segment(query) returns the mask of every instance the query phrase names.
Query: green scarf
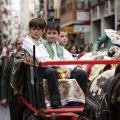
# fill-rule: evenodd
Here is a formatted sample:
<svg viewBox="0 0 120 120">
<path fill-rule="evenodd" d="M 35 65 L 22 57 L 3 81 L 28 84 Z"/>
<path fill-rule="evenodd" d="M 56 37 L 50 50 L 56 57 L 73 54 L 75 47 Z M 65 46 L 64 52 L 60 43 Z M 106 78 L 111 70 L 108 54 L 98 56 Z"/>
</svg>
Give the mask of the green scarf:
<svg viewBox="0 0 120 120">
<path fill-rule="evenodd" d="M 54 55 L 55 55 L 54 51 L 51 45 L 52 45 L 52 43 L 48 41 L 44 41 L 46 42 L 43 42 L 43 44 L 45 47 L 51 59 L 54 59 Z M 56 48 L 57 54 L 60 59 L 63 59 L 63 48 L 60 44 L 56 44 Z"/>
</svg>

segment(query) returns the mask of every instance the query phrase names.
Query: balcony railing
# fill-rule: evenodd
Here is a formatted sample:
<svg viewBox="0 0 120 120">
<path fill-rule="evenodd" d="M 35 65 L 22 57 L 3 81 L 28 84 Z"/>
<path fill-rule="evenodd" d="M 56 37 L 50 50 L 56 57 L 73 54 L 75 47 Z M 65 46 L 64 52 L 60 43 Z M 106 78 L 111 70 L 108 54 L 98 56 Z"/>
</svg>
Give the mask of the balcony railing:
<svg viewBox="0 0 120 120">
<path fill-rule="evenodd" d="M 98 5 L 104 2 L 106 0 L 91 0 L 91 7 Z"/>
</svg>

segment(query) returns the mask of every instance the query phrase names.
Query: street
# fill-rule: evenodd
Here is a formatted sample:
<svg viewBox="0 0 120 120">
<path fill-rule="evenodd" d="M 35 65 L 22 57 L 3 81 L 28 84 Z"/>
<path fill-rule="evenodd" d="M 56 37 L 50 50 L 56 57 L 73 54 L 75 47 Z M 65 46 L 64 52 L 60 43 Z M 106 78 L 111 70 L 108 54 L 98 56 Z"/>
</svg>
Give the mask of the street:
<svg viewBox="0 0 120 120">
<path fill-rule="evenodd" d="M 9 107 L 7 105 L 7 108 L 5 108 L 0 105 L 0 120 L 10 120 Z"/>
</svg>

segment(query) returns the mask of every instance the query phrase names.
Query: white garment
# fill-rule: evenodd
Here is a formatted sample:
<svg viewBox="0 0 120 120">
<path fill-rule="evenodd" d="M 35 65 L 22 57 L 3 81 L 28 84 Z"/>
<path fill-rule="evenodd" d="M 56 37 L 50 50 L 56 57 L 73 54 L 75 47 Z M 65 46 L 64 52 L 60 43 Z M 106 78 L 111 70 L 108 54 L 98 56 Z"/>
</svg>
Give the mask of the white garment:
<svg viewBox="0 0 120 120">
<path fill-rule="evenodd" d="M 43 57 L 41 57 L 40 53 L 39 55 L 40 51 L 39 52 L 37 48 L 39 47 L 27 36 L 26 36 L 23 42 L 22 48 L 26 50 L 32 57 L 33 55 L 33 45 L 35 45 L 35 56 L 38 62 L 42 61 Z M 41 42 L 40 39 L 39 42 Z"/>
<path fill-rule="evenodd" d="M 120 46 L 120 35 L 116 34 L 117 32 L 117 31 L 110 29 L 105 29 L 104 32 L 105 30 L 106 34 L 110 39 L 113 44 L 119 44 Z"/>
<path fill-rule="evenodd" d="M 98 51 L 98 55 L 94 55 L 93 57 L 92 52 L 87 53 L 77 60 L 93 60 L 97 57 L 104 56 L 107 60 L 107 56 L 108 52 L 107 54 L 108 51 L 103 51 L 105 52 Z M 87 65 L 89 64 L 83 64 L 82 66 L 81 64 L 81 69 L 85 71 L 86 71 Z M 110 58 L 109 56 L 108 58 Z"/>
<path fill-rule="evenodd" d="M 6 55 L 7 49 L 6 47 L 3 47 L 2 51 L 1 56 L 6 56 L 7 54 Z"/>
<path fill-rule="evenodd" d="M 53 44 L 51 45 L 54 51 L 55 54 L 54 57 L 55 62 L 57 60 L 74 60 L 70 52 L 68 52 L 63 46 L 63 58 L 59 58 L 57 54 L 56 48 L 56 44 L 55 43 L 51 43 Z M 49 61 L 53 61 L 49 56 L 49 55 L 46 49 L 43 44 L 40 44 L 38 47 L 38 48 L 40 52 L 40 57 L 41 55 L 44 59 L 42 60 L 45 60 L 41 62 Z M 64 65 L 64 68 L 71 68 L 73 70 L 75 67 L 75 65 Z M 58 41 L 57 44 L 59 44 Z"/>
</svg>

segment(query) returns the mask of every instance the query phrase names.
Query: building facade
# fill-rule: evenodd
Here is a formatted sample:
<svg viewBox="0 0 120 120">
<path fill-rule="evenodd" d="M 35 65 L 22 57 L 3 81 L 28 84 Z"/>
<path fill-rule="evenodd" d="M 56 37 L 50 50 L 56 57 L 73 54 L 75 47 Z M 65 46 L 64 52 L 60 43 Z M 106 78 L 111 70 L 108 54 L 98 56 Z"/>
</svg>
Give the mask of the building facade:
<svg viewBox="0 0 120 120">
<path fill-rule="evenodd" d="M 13 10 L 11 11 L 12 13 L 12 17 L 11 15 L 12 21 L 11 20 L 12 28 L 12 32 L 11 30 L 12 39 L 11 43 L 14 43 L 17 37 L 21 35 L 20 28 L 20 15 L 18 11 Z"/>
<path fill-rule="evenodd" d="M 28 32 L 28 24 L 30 20 L 30 19 L 35 18 L 41 18 L 46 20 L 47 22 L 47 12 L 45 12 L 46 10 L 46 4 L 47 0 L 20 0 L 20 17 L 21 31 L 21 35 L 25 36 Z"/>
<path fill-rule="evenodd" d="M 85 32 L 87 32 L 87 36 L 89 39 L 90 33 L 90 12 L 89 10 L 85 10 L 85 5 L 84 0 L 61 0 L 61 15 L 60 19 L 61 27 L 62 27 L 66 30 L 69 35 L 69 41 L 68 46 L 72 45 L 70 44 L 76 44 L 79 48 L 79 46 L 84 44 L 87 43 L 86 37 L 85 36 Z"/>
<path fill-rule="evenodd" d="M 47 19 L 47 24 L 49 22 L 53 22 L 60 23 L 60 6 L 61 8 L 60 4 L 60 0 L 55 1 L 57 0 L 46 0 L 47 8 L 46 7 Z"/>
<path fill-rule="evenodd" d="M 0 0 L 0 9 L 1 7 L 0 12 L 0 48 L 2 48 L 2 44 L 3 45 L 5 41 L 7 41 L 11 42 L 12 38 L 13 40 L 11 32 L 12 30 L 12 26 L 11 22 L 12 20 L 11 15 L 12 11 L 11 13 L 12 9 L 12 4 L 11 0 Z"/>
<path fill-rule="evenodd" d="M 119 9 L 120 0 L 61 0 L 61 11 L 60 20 L 61 26 L 65 28 L 67 31 L 69 35 L 69 45 L 74 44 L 79 45 L 89 43 L 93 43 L 104 31 L 104 29 L 112 29 L 116 30 L 117 22 L 120 18 L 120 7 Z"/>
<path fill-rule="evenodd" d="M 32 14 L 33 13 L 29 13 L 29 0 L 20 0 L 20 19 L 21 31 L 21 35 L 24 36 L 27 34 L 28 30 L 28 23 L 30 18 Z M 26 8 L 26 6 L 27 6 L 27 7 Z"/>
<path fill-rule="evenodd" d="M 2 48 L 2 9 L 0 9 L 0 52 Z M 0 0 L 0 8 L 2 8 L 2 0 Z"/>
<path fill-rule="evenodd" d="M 94 42 L 104 31 L 104 29 L 112 29 L 117 30 L 117 22 L 120 18 L 120 10 L 119 3 L 120 5 L 120 0 L 91 0 L 91 6 L 90 4 L 91 14 L 91 42 Z"/>
</svg>

